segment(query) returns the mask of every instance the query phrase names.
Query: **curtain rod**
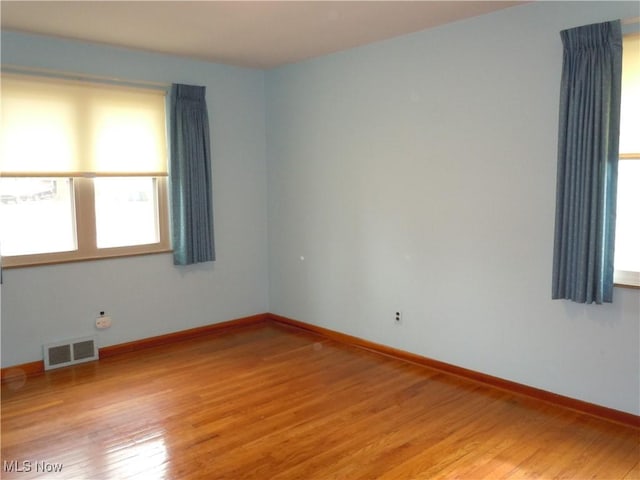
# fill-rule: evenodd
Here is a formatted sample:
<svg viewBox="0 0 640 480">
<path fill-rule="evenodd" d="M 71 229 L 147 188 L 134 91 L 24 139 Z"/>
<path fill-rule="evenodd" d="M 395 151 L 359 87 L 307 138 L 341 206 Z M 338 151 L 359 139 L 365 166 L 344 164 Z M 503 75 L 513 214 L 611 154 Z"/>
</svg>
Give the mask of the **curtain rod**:
<svg viewBox="0 0 640 480">
<path fill-rule="evenodd" d="M 113 85 L 133 87 L 168 91 L 171 87 L 170 83 L 157 82 L 125 79 L 116 77 L 111 77 L 50 69 L 38 67 L 31 67 L 9 64 L 1 64 L 2 73 L 27 74 L 76 81 L 88 81 Z"/>
</svg>

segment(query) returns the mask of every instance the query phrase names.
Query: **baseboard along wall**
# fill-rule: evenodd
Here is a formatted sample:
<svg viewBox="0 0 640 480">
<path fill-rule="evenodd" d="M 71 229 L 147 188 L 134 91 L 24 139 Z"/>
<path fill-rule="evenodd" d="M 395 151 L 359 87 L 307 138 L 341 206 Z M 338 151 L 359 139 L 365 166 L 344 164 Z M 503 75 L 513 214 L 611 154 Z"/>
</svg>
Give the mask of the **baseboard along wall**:
<svg viewBox="0 0 640 480">
<path fill-rule="evenodd" d="M 227 321 L 166 334 L 99 348 L 99 355 L 101 359 L 138 351 L 153 347 L 175 343 L 208 335 L 220 334 L 233 329 L 269 321 L 268 314 L 264 313 Z M 2 368 L 0 374 L 2 383 L 14 382 L 26 378 L 44 373 L 44 360 L 39 360 L 33 362 Z"/>
<path fill-rule="evenodd" d="M 239 328 L 269 322 L 288 328 L 299 329 L 340 343 L 367 350 L 396 359 L 420 365 L 424 367 L 486 385 L 514 394 L 531 398 L 592 416 L 640 429 L 640 416 L 576 399 L 457 366 L 339 332 L 271 313 L 264 313 L 224 322 L 100 348 L 100 358 L 105 358 L 209 335 L 224 333 Z M 44 373 L 44 362 L 40 360 L 1 369 L 2 383 L 11 382 Z"/>
</svg>

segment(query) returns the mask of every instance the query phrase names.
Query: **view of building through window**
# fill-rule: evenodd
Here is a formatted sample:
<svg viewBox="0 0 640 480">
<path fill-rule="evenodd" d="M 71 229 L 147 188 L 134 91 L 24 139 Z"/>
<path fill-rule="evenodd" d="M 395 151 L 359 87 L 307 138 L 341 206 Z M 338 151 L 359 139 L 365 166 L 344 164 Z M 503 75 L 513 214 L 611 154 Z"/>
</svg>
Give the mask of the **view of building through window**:
<svg viewBox="0 0 640 480">
<path fill-rule="evenodd" d="M 71 180 L 67 178 L 0 178 L 0 215 L 2 255 L 7 256 L 69 251 L 76 250 L 76 239 L 73 189 Z"/>
<path fill-rule="evenodd" d="M 130 245 L 141 245 L 159 242 L 159 234 L 156 187 L 155 179 L 147 177 L 125 177 L 113 178 L 107 177 L 94 179 L 96 218 L 96 239 L 98 248 L 120 247 Z"/>
</svg>

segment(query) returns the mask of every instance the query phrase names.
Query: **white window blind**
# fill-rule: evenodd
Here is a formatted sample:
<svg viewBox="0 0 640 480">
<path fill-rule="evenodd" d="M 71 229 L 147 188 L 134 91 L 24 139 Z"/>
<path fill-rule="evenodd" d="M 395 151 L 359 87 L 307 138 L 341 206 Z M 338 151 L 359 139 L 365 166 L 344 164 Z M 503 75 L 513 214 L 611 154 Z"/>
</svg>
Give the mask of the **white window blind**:
<svg viewBox="0 0 640 480">
<path fill-rule="evenodd" d="M 17 177 L 167 176 L 165 110 L 165 91 L 79 82 L 71 80 L 50 79 L 46 77 L 28 77 L 10 74 L 2 74 L 2 86 L 0 152 L 0 171 L 2 176 Z"/>
<path fill-rule="evenodd" d="M 640 136 L 638 129 L 640 125 L 640 33 L 623 36 L 623 66 L 621 103 L 620 138 L 619 150 L 621 155 L 634 154 L 640 154 Z"/>
</svg>

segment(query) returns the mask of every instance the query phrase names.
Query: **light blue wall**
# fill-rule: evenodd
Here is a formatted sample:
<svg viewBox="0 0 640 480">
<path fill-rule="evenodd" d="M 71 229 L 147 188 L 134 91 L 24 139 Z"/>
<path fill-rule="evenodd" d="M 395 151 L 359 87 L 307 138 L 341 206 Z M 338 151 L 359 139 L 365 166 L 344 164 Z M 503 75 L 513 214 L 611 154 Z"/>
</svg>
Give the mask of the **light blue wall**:
<svg viewBox="0 0 640 480">
<path fill-rule="evenodd" d="M 8 366 L 42 359 L 42 343 L 96 333 L 100 346 L 111 345 L 264 312 L 268 307 L 265 129 L 264 104 L 264 75 L 262 71 L 237 68 L 102 46 L 3 32 L 2 37 L 2 63 L 45 68 L 142 81 L 187 83 L 206 86 L 211 127 L 212 159 L 217 260 L 214 264 L 184 268 L 174 268 L 170 254 L 32 268 L 5 270 L 2 291 L 2 366 Z M 100 309 L 113 316 L 114 326 L 109 330 L 97 332 L 92 324 Z"/>
<path fill-rule="evenodd" d="M 550 300 L 551 254 L 554 203 L 557 108 L 561 59 L 559 29 L 638 14 L 637 3 L 538 2 L 504 11 L 267 72 L 249 70 L 106 47 L 7 33 L 2 34 L 2 62 L 142 80 L 193 83 L 207 86 L 212 128 L 217 254 L 216 264 L 176 270 L 167 255 L 8 270 L 2 290 L 2 366 L 38 360 L 44 342 L 93 332 L 93 317 L 104 309 L 114 317 L 114 328 L 97 333 L 101 347 L 266 311 L 270 311 L 497 376 L 632 413 L 640 414 L 640 291 L 616 289 L 614 305 L 586 306 Z M 403 326 L 393 326 L 393 311 L 403 310 Z"/>
<path fill-rule="evenodd" d="M 589 23 L 639 15 L 637 2 L 613 3 L 538 2 L 271 71 L 266 74 L 268 176 L 269 180 L 270 311 L 485 373 L 631 413 L 640 414 L 640 291 L 616 288 L 614 305 L 584 306 L 550 299 L 555 190 L 558 101 L 562 54 L 559 30 Z M 403 310 L 403 326 L 394 326 L 393 311 Z"/>
</svg>

